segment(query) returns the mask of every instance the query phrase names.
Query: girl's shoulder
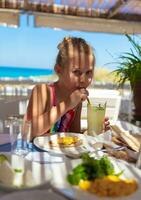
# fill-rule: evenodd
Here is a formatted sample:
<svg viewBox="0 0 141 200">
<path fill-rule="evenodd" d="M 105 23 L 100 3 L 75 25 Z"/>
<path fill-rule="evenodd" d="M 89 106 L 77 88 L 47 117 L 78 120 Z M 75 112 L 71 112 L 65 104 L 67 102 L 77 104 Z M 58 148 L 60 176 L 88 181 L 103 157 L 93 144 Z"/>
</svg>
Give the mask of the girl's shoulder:
<svg viewBox="0 0 141 200">
<path fill-rule="evenodd" d="M 53 100 L 55 95 L 54 83 L 48 83 L 50 84 L 46 83 L 41 83 L 43 84 L 38 84 L 34 86 L 32 90 L 32 94 L 35 94 L 41 96 L 43 95 L 45 97 L 49 96 L 53 96 Z"/>
<path fill-rule="evenodd" d="M 33 88 L 32 90 L 35 91 L 40 92 L 44 92 L 45 94 L 45 91 L 48 91 L 50 87 L 50 85 L 45 83 L 41 83 L 43 84 L 36 84 Z"/>
</svg>

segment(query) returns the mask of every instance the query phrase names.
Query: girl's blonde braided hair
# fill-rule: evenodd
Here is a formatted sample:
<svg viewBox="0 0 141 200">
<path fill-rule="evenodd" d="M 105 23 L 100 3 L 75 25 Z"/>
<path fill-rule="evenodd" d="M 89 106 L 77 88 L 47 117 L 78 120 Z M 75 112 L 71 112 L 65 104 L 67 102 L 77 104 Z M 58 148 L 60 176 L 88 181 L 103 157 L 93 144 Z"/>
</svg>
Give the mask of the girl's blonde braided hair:
<svg viewBox="0 0 141 200">
<path fill-rule="evenodd" d="M 56 60 L 56 65 L 58 65 L 62 67 L 66 66 L 68 63 L 69 58 L 70 58 L 69 52 L 69 48 L 71 45 L 74 49 L 78 49 L 80 53 L 82 51 L 86 54 L 92 54 L 94 63 L 95 65 L 95 57 L 93 53 L 93 49 L 84 39 L 76 37 L 65 37 L 61 43 L 59 43 L 59 45 L 57 47 L 59 50 Z"/>
</svg>

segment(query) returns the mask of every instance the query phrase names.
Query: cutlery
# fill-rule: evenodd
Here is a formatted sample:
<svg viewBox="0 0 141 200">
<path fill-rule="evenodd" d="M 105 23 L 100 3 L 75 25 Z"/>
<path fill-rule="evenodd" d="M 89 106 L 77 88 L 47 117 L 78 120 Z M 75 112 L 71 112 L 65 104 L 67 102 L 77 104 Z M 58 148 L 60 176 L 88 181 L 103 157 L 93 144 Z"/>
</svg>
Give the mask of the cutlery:
<svg viewBox="0 0 141 200">
<path fill-rule="evenodd" d="M 95 149 L 93 147 L 86 145 L 88 146 L 84 146 L 77 148 L 78 152 L 78 153 L 69 152 L 65 152 L 65 156 L 72 159 L 77 159 L 81 158 L 83 153 L 87 153 L 91 156 L 94 154 L 101 153 L 99 152 L 108 153 L 108 150 L 113 150 L 118 151 L 126 149 L 126 147 L 121 146 L 108 148 L 106 149 L 102 147 L 103 148 L 99 148 Z"/>
<path fill-rule="evenodd" d="M 125 148 L 127 147 L 120 146 L 118 147 L 111 147 L 106 149 L 104 148 L 105 149 L 100 149 L 94 150 L 89 152 L 89 155 L 92 156 L 92 155 L 100 152 L 107 153 L 108 153 L 109 150 L 119 151 L 127 149 Z"/>
<path fill-rule="evenodd" d="M 137 161 L 135 165 L 137 168 L 141 169 L 141 144 L 140 147 L 138 155 Z"/>
</svg>

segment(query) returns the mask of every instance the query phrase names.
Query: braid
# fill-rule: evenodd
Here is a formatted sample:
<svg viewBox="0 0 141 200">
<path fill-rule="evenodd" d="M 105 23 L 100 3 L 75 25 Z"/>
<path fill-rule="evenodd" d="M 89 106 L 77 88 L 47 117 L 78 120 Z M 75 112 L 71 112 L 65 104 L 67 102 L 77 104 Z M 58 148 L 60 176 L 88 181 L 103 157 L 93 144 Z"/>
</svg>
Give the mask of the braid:
<svg viewBox="0 0 141 200">
<path fill-rule="evenodd" d="M 56 61 L 56 65 L 60 65 L 62 67 L 66 66 L 66 63 L 67 65 L 69 59 L 71 56 L 74 49 L 78 49 L 80 53 L 81 52 L 83 51 L 86 54 L 92 54 L 92 55 L 94 59 L 94 64 L 95 62 L 95 58 L 93 53 L 93 49 L 84 39 L 75 37 L 65 37 L 63 40 L 57 47 L 59 50 Z"/>
</svg>

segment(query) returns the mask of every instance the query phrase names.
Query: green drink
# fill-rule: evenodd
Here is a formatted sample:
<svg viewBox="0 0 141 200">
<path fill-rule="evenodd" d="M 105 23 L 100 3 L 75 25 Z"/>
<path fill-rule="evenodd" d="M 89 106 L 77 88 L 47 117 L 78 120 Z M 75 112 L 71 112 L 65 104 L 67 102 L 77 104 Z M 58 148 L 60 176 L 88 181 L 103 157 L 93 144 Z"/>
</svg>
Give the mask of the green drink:
<svg viewBox="0 0 141 200">
<path fill-rule="evenodd" d="M 100 104 L 96 105 L 91 104 L 87 104 L 87 117 L 88 131 L 88 135 L 95 136 L 101 133 L 102 133 L 104 124 L 105 113 L 106 109 L 106 102 L 104 105 Z"/>
</svg>

